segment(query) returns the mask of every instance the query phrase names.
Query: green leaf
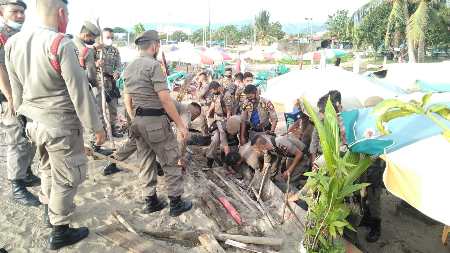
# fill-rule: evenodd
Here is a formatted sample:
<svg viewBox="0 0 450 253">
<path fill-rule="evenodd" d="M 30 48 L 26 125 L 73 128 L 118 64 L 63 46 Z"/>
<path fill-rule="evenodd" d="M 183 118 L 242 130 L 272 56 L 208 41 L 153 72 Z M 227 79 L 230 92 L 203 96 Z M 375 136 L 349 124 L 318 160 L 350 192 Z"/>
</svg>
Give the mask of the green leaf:
<svg viewBox="0 0 450 253">
<path fill-rule="evenodd" d="M 344 227 L 349 225 L 350 224 L 346 221 L 342 221 L 336 220 L 338 221 L 334 221 L 331 225 L 337 227 Z"/>
<path fill-rule="evenodd" d="M 338 197 L 341 199 L 345 198 L 346 197 L 353 195 L 351 194 L 362 189 L 369 186 L 371 184 L 367 183 L 361 183 L 363 184 L 348 185 L 343 187 L 343 189 Z"/>
<path fill-rule="evenodd" d="M 429 102 L 432 96 L 432 93 L 429 93 L 425 95 L 422 97 L 422 102 L 421 106 L 423 107 L 427 105 Z"/>
</svg>

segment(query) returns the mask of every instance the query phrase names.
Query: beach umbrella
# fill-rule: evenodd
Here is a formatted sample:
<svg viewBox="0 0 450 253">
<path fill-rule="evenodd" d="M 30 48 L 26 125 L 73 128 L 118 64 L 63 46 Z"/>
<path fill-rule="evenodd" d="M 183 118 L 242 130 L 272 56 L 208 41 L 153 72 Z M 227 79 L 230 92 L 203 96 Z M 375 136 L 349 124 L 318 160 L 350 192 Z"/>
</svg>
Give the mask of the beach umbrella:
<svg viewBox="0 0 450 253">
<path fill-rule="evenodd" d="M 175 51 L 167 52 L 166 57 L 167 60 L 173 62 L 177 62 L 186 63 L 194 65 L 210 65 L 214 64 L 214 60 L 206 55 L 201 51 L 192 47 L 187 47 L 185 48 L 179 48 L 181 49 Z"/>
<path fill-rule="evenodd" d="M 374 108 L 365 108 L 341 113 L 345 128 L 348 146 L 352 152 L 368 154 L 372 156 L 380 156 L 388 163 L 384 175 L 384 182 L 387 189 L 396 196 L 404 200 L 417 209 L 432 218 L 448 225 L 450 224 L 450 214 L 447 202 L 441 200 L 449 198 L 447 192 L 448 178 L 450 178 L 450 171 L 447 167 L 450 163 L 450 143 L 442 134 L 443 129 L 427 117 L 420 115 L 413 115 L 397 118 L 388 122 L 385 126 L 390 133 L 386 135 L 382 135 L 376 126 L 376 116 L 372 112 Z M 429 104 L 441 104 L 450 107 L 450 93 L 433 94 Z M 436 115 L 437 119 L 445 126 L 450 127 L 450 121 Z M 409 101 L 410 96 L 399 97 L 400 100 Z"/>
<path fill-rule="evenodd" d="M 381 84 L 395 86 L 408 93 L 421 91 L 426 92 L 450 92 L 450 76 L 448 72 L 450 69 L 450 60 L 449 62 L 433 63 L 415 63 L 391 64 L 385 65 L 384 69 L 387 70 L 386 76 L 382 78 L 378 78 L 374 75 L 371 76 L 373 80 Z"/>
<path fill-rule="evenodd" d="M 335 58 L 342 57 L 348 54 L 348 52 L 338 49 L 325 49 L 325 53 L 326 59 L 331 59 Z M 321 52 L 319 51 L 315 51 L 313 52 L 309 52 L 304 54 L 303 56 L 303 60 L 308 60 L 312 61 L 313 60 L 317 61 L 320 60 L 321 56 Z"/>
<path fill-rule="evenodd" d="M 348 110 L 362 107 L 367 99 L 376 96 L 383 98 L 390 98 L 397 97 L 398 93 L 387 89 L 374 83 L 369 81 L 366 77 L 358 75 L 340 68 L 330 67 L 323 70 L 316 69 L 306 70 L 295 70 L 272 79 L 268 80 L 267 89 L 262 95 L 266 98 L 271 100 L 276 106 L 277 110 L 281 111 L 290 112 L 297 100 L 304 96 L 314 106 L 321 97 L 331 90 L 339 90 L 342 95 L 342 103 L 345 110 Z"/>
<path fill-rule="evenodd" d="M 209 48 L 201 52 L 204 54 L 204 55 L 212 59 L 216 64 L 219 63 L 226 61 L 232 60 L 232 57 L 225 52 L 224 50 L 220 50 L 219 48 Z"/>
</svg>

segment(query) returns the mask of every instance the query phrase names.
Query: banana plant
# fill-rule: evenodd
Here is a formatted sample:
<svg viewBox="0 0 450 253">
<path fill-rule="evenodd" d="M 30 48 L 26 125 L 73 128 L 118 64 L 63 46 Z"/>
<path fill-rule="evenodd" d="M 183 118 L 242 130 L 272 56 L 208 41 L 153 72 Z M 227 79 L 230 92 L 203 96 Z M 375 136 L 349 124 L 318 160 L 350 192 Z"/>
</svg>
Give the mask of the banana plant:
<svg viewBox="0 0 450 253">
<path fill-rule="evenodd" d="M 305 236 L 303 244 L 309 253 L 313 253 L 346 252 L 342 244 L 340 239 L 343 235 L 345 228 L 355 230 L 347 220 L 352 210 L 346 200 L 356 192 L 369 185 L 365 183 L 357 183 L 357 181 L 366 170 L 371 165 L 372 161 L 368 156 L 347 151 L 342 154 L 338 117 L 331 102 L 327 102 L 326 108 L 323 121 L 321 120 L 309 103 L 303 97 L 303 104 L 308 114 L 311 118 L 318 132 L 325 163 L 319 165 L 319 169 L 304 174 L 309 177 L 306 186 L 311 194 L 306 199 L 309 206 L 307 217 Z"/>
<path fill-rule="evenodd" d="M 415 101 L 406 102 L 396 99 L 388 99 L 383 101 L 374 108 L 373 113 L 378 116 L 376 124 L 380 132 L 385 135 L 390 133 L 386 126 L 388 122 L 397 118 L 414 115 L 422 115 L 428 118 L 441 128 L 442 128 L 445 139 L 450 142 L 450 128 L 442 122 L 445 120 L 450 121 L 450 108 L 444 104 L 440 104 L 428 105 L 432 95 L 431 93 L 423 96 L 421 102 Z"/>
</svg>

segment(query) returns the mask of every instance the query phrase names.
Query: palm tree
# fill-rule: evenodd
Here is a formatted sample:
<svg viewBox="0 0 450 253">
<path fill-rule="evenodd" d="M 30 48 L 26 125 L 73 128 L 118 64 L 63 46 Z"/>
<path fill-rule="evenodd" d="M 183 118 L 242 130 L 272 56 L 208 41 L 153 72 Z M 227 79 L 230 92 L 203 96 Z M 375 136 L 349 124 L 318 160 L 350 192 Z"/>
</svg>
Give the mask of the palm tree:
<svg viewBox="0 0 450 253">
<path fill-rule="evenodd" d="M 409 1 L 415 4 L 418 4 L 415 12 L 411 16 L 408 22 L 407 31 L 407 35 L 414 45 L 414 47 L 418 49 L 417 52 L 417 57 L 419 62 L 423 62 L 425 57 L 425 43 L 426 35 L 428 28 L 431 23 L 434 25 L 440 21 L 437 21 L 437 9 L 443 6 L 446 1 L 438 0 L 411 0 Z"/>
<path fill-rule="evenodd" d="M 255 18 L 255 25 L 257 37 L 259 41 L 263 44 L 267 44 L 273 39 L 270 35 L 270 30 L 271 26 L 270 21 L 270 13 L 266 10 L 262 10 Z"/>
<path fill-rule="evenodd" d="M 409 62 L 416 62 L 416 48 L 417 50 L 418 62 L 423 62 L 425 54 L 425 35 L 428 29 L 430 22 L 435 20 L 436 12 L 435 14 L 437 8 L 441 7 L 445 0 L 372 0 L 354 13 L 354 18 L 358 21 L 374 8 L 386 1 L 392 4 L 392 10 L 389 17 L 387 31 L 385 38 L 385 44 L 387 48 L 393 38 L 397 40 L 401 35 L 405 34 L 408 47 L 408 52 Z M 410 7 L 414 7 L 417 6 L 416 10 L 410 15 L 409 11 Z"/>
</svg>

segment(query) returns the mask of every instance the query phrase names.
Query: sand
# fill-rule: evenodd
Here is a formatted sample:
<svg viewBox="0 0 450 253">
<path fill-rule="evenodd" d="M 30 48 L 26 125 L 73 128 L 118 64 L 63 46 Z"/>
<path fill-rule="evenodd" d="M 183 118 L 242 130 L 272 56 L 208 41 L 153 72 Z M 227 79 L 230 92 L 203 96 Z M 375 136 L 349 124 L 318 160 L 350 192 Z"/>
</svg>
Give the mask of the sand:
<svg viewBox="0 0 450 253">
<path fill-rule="evenodd" d="M 105 165 L 104 161 L 89 161 L 88 179 L 81 186 L 75 200 L 77 207 L 73 220 L 73 227 L 84 226 L 89 227 L 91 232 L 88 238 L 73 246 L 62 249 L 58 252 L 126 252 L 128 251 L 109 242 L 94 232 L 107 224 L 118 223 L 110 214 L 115 210 L 120 211 L 127 220 L 140 230 L 161 231 L 174 229 L 183 230 L 205 229 L 211 231 L 220 231 L 218 223 L 208 217 L 200 197 L 206 191 L 201 179 L 209 174 L 202 174 L 201 168 L 206 165 L 203 156 L 204 149 L 196 147 L 191 147 L 194 152 L 193 162 L 186 177 L 185 197 L 193 200 L 194 204 L 193 210 L 176 218 L 168 217 L 168 208 L 157 214 L 146 215 L 141 213 L 142 201 L 136 174 L 132 172 L 123 172 L 107 177 L 101 176 L 101 168 Z M 445 247 L 439 242 L 443 226 L 403 208 L 396 208 L 400 201 L 391 194 L 384 193 L 382 197 L 382 235 L 379 241 L 373 244 L 365 243 L 364 237 L 367 232 L 365 228 L 360 228 L 360 240 L 366 252 L 375 253 L 439 253 L 450 252 L 450 246 Z M 44 228 L 42 218 L 42 208 L 23 207 L 10 200 L 10 186 L 6 178 L 5 155 L 0 157 L 0 170 L 4 171 L 0 176 L 0 247 L 4 247 L 10 252 L 49 252 L 46 248 L 50 229 Z M 285 243 L 280 252 L 298 252 L 297 246 L 303 232 L 292 222 L 272 230 L 260 213 L 250 211 L 239 201 L 233 198 L 228 191 L 227 194 L 242 216 L 245 226 L 239 227 L 225 214 L 226 221 L 219 225 L 229 228 L 228 233 L 246 233 L 257 235 L 276 236 L 284 239 Z M 186 247 L 176 243 L 159 242 L 168 247 L 175 252 L 207 252 L 200 246 Z M 158 190 L 163 198 L 167 200 L 167 195 L 163 186 L 164 180 L 160 178 L 161 185 Z M 266 202 L 276 218 L 280 218 L 275 213 L 276 203 Z M 36 194 L 40 187 L 35 187 L 30 190 Z M 241 252 L 228 247 L 227 252 Z M 0 154 L 5 154 L 4 147 L 0 147 Z M 32 166 L 36 172 L 37 161 Z"/>
</svg>

